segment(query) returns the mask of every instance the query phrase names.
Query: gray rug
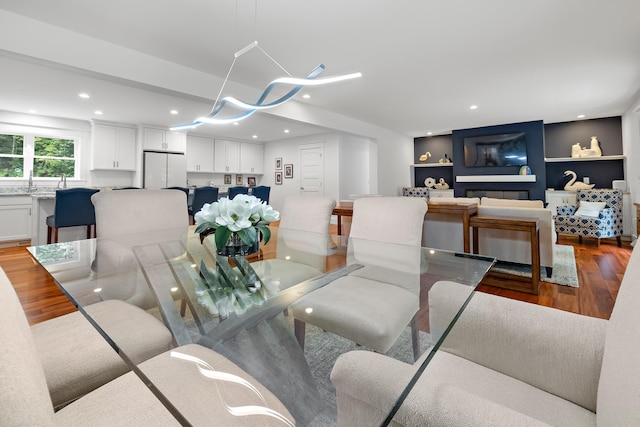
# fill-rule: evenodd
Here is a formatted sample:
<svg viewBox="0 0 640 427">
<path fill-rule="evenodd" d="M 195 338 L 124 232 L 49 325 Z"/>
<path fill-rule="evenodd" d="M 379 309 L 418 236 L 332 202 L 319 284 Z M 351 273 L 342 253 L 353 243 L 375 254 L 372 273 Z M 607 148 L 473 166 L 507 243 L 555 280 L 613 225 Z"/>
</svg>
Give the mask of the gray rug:
<svg viewBox="0 0 640 427">
<path fill-rule="evenodd" d="M 547 277 L 546 270 L 543 266 L 541 269 L 541 280 L 546 282 L 573 287 L 579 287 L 578 281 L 577 270 L 575 262 L 574 250 L 572 246 L 554 244 L 554 264 L 551 278 Z M 531 266 L 508 263 L 498 263 L 493 269 L 516 275 L 531 277 Z"/>
<path fill-rule="evenodd" d="M 335 362 L 340 355 L 353 350 L 372 350 L 358 345 L 346 339 L 324 331 L 312 325 L 306 325 L 305 356 L 321 396 L 327 405 L 327 410 L 316 418 L 310 425 L 314 427 L 323 426 L 335 426 L 337 421 L 337 413 L 335 389 L 330 380 L 330 374 Z M 385 355 L 412 364 L 413 360 L 412 342 L 410 328 L 405 328 L 400 337 L 391 349 Z M 420 332 L 420 339 L 421 353 L 431 345 L 429 334 L 424 332 Z"/>
</svg>

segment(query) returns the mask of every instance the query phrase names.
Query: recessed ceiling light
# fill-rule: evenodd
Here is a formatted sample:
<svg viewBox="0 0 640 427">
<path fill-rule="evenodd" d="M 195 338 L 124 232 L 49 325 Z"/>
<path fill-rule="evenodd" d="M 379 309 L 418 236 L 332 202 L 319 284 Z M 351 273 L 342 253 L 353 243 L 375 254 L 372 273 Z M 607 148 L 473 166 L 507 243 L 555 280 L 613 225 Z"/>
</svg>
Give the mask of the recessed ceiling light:
<svg viewBox="0 0 640 427">
<path fill-rule="evenodd" d="M 235 126 L 238 126 L 239 124 L 239 122 L 233 122 L 234 127 Z"/>
<path fill-rule="evenodd" d="M 34 109 L 30 109 L 29 108 L 28 113 L 32 114 L 36 114 L 37 112 L 38 111 Z"/>
<path fill-rule="evenodd" d="M 583 114 L 581 114 L 577 116 L 578 119 L 585 118 L 585 115 Z"/>
<path fill-rule="evenodd" d="M 252 135 L 252 138 L 256 139 L 259 137 L 256 135 Z"/>
<path fill-rule="evenodd" d="M 427 134 L 428 136 L 432 135 L 432 132 L 427 132 Z"/>
<path fill-rule="evenodd" d="M 171 110 L 170 113 L 170 114 L 175 115 L 179 114 L 178 113 L 178 111 L 174 109 L 175 110 Z"/>
<path fill-rule="evenodd" d="M 288 133 L 286 134 L 290 133 L 290 130 L 289 129 L 284 129 L 284 133 Z"/>
<path fill-rule="evenodd" d="M 302 97 L 305 99 L 309 99 L 311 96 L 308 94 L 304 94 Z"/>
<path fill-rule="evenodd" d="M 93 112 L 97 115 L 102 115 L 103 113 L 102 111 L 98 110 L 97 110 Z"/>
<path fill-rule="evenodd" d="M 469 108 L 472 110 L 474 110 L 478 108 L 478 106 L 476 105 L 471 105 Z"/>
<path fill-rule="evenodd" d="M 85 99 L 89 99 L 90 97 L 90 95 L 86 93 L 80 93 L 78 96 L 81 98 Z"/>
</svg>

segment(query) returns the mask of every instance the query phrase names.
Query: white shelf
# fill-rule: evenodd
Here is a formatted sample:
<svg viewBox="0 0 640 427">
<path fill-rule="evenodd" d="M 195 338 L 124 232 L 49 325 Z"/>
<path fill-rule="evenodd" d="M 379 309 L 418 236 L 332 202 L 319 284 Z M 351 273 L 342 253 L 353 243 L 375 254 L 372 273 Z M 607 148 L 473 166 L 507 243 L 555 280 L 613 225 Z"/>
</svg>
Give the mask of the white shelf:
<svg viewBox="0 0 640 427">
<path fill-rule="evenodd" d="M 572 158 L 574 157 L 552 158 L 545 158 L 545 162 L 549 163 L 560 162 L 588 161 L 592 161 L 615 160 L 624 160 L 626 156 L 622 155 L 609 155 L 611 156 L 588 157 Z"/>
<path fill-rule="evenodd" d="M 456 176 L 456 182 L 536 182 L 536 175 L 470 175 L 468 176 Z"/>
<path fill-rule="evenodd" d="M 412 167 L 417 168 L 439 167 L 452 167 L 454 163 L 427 163 L 423 164 L 415 164 L 411 165 Z"/>
</svg>

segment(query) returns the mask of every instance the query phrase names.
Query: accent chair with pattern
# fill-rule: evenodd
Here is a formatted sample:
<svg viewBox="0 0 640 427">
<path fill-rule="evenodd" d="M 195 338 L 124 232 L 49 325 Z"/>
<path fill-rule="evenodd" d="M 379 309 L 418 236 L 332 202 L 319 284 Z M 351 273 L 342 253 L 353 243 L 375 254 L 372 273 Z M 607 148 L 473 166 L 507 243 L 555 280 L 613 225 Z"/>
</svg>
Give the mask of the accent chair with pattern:
<svg viewBox="0 0 640 427">
<path fill-rule="evenodd" d="M 554 218 L 555 222 L 555 227 L 557 234 L 578 235 L 581 243 L 583 237 L 594 237 L 599 245 L 600 239 L 616 237 L 618 246 L 621 246 L 621 237 L 623 230 L 622 220 L 623 214 L 623 192 L 618 189 L 590 189 L 590 190 L 577 190 L 577 206 L 569 205 L 557 207 L 557 214 Z M 591 214 L 587 208 L 586 214 L 580 214 L 586 207 L 591 208 Z"/>
</svg>

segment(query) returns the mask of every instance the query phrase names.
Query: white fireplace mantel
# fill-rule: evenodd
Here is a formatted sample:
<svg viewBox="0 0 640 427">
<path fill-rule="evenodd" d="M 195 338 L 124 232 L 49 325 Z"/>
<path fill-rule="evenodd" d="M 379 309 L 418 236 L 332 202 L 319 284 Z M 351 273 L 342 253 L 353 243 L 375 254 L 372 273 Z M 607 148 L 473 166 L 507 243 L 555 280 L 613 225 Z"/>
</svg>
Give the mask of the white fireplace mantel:
<svg viewBox="0 0 640 427">
<path fill-rule="evenodd" d="M 456 176 L 456 182 L 536 182 L 536 175 L 465 175 L 463 176 Z"/>
</svg>

